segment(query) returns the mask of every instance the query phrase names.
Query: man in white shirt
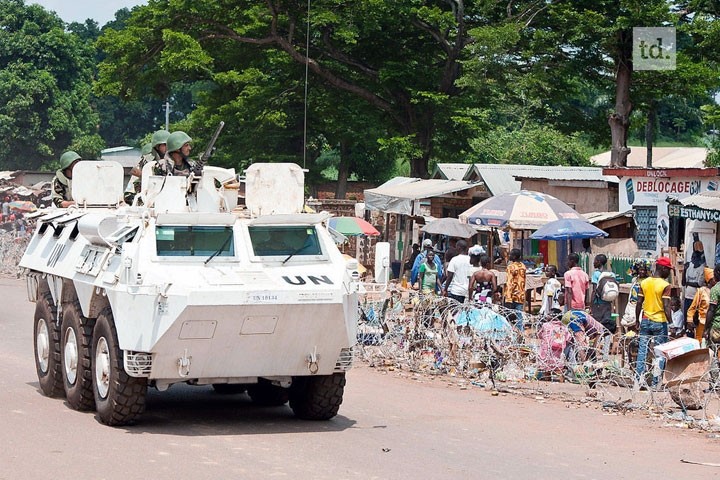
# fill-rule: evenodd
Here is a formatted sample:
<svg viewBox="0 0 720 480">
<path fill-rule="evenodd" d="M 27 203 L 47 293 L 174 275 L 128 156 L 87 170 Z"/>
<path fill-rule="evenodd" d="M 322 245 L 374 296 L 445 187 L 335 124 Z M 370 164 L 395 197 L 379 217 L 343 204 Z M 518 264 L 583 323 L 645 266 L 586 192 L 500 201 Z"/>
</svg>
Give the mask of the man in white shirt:
<svg viewBox="0 0 720 480">
<path fill-rule="evenodd" d="M 447 269 L 447 274 L 443 290 L 443 295 L 464 304 L 467 297 L 470 278 L 476 269 L 471 264 L 466 240 L 459 240 L 456 244 L 457 255 L 452 258 L 448 264 Z"/>
</svg>

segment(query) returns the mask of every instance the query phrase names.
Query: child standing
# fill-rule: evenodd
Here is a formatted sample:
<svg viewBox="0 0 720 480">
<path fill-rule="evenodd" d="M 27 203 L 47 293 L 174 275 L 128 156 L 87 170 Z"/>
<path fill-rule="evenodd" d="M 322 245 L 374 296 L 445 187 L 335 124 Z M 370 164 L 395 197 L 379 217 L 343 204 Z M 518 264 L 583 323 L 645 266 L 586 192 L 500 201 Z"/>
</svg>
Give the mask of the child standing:
<svg viewBox="0 0 720 480">
<path fill-rule="evenodd" d="M 671 298 L 671 302 L 672 320 L 670 328 L 670 336 L 677 338 L 681 337 L 683 335 L 685 326 L 685 320 L 681 305 L 680 298 L 676 296 Z"/>
<path fill-rule="evenodd" d="M 541 317 L 555 316 L 561 312 L 561 306 L 558 301 L 558 297 L 562 290 L 562 286 L 557 278 L 557 269 L 555 265 L 548 265 L 545 269 L 547 280 L 543 288 L 542 303 L 539 313 Z"/>
</svg>

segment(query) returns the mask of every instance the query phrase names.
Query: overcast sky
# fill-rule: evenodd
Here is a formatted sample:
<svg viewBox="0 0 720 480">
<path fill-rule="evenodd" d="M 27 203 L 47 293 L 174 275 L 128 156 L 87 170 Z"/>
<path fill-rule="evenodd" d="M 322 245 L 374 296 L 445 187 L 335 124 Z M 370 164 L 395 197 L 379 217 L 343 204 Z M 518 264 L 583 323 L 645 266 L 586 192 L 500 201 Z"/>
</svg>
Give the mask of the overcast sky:
<svg viewBox="0 0 720 480">
<path fill-rule="evenodd" d="M 101 27 L 109 21 L 114 19 L 115 12 L 123 7 L 131 8 L 136 5 L 147 4 L 147 0 L 26 0 L 26 4 L 39 4 L 48 10 L 55 11 L 66 23 L 75 22 L 83 22 L 89 18 L 94 19 Z"/>
</svg>

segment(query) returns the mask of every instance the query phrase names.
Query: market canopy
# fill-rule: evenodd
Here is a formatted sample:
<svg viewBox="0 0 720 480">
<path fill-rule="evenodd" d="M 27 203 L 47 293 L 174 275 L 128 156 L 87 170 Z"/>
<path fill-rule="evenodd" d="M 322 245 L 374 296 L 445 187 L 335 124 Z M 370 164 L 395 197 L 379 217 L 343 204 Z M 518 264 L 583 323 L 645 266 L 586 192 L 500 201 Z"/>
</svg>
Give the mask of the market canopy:
<svg viewBox="0 0 720 480">
<path fill-rule="evenodd" d="M 668 213 L 670 217 L 677 217 L 687 219 L 709 222 L 720 222 L 720 192 L 716 191 L 709 191 L 679 199 L 671 197 L 667 199 L 670 204 L 668 207 Z"/>
<path fill-rule="evenodd" d="M 368 189 L 364 191 L 364 199 L 366 209 L 398 214 L 413 215 L 420 214 L 415 209 L 415 203 L 420 200 L 460 191 L 482 185 L 478 182 L 460 181 L 434 179 L 428 180 L 404 177 L 397 177 L 374 189 Z"/>
<path fill-rule="evenodd" d="M 473 225 L 481 225 L 499 228 L 508 227 L 515 229 L 522 229 L 535 230 L 552 221 L 560 219 L 582 219 L 581 215 L 571 207 L 553 196 L 539 192 L 524 190 L 519 192 L 502 194 L 486 199 L 460 214 L 459 218 L 463 222 Z"/>
<path fill-rule="evenodd" d="M 429 234 L 438 234 L 461 238 L 470 238 L 478 233 L 478 231 L 468 224 L 463 224 L 456 218 L 447 217 L 435 220 L 422 227 L 422 232 Z"/>
</svg>

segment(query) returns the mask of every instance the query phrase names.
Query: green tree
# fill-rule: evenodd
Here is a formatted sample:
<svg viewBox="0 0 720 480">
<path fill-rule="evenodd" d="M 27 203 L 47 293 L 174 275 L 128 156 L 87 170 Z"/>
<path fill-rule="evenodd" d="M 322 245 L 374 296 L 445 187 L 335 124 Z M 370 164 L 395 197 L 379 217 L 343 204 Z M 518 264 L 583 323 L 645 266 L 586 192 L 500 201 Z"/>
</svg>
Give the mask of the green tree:
<svg viewBox="0 0 720 480">
<path fill-rule="evenodd" d="M 466 129 L 473 128 L 468 116 L 475 99 L 463 97 L 461 89 L 456 85 L 471 37 L 467 34 L 471 27 L 503 20 L 510 14 L 512 21 L 526 21 L 529 13 L 513 4 L 507 5 L 491 2 L 429 2 L 414 0 L 392 2 L 319 0 L 311 3 L 309 49 L 306 45 L 307 3 L 288 0 L 270 2 L 225 0 L 214 2 L 153 2 L 135 12 L 123 30 L 106 32 L 99 43 L 109 56 L 100 66 L 99 87 L 104 92 L 135 97 L 146 92 L 167 93 L 170 84 L 180 78 L 187 80 L 212 79 L 221 87 L 218 96 L 227 96 L 238 118 L 284 123 L 286 128 L 302 129 L 302 122 L 289 110 L 292 104 L 302 105 L 302 82 L 305 65 L 310 70 L 312 87 L 352 95 L 366 105 L 359 114 L 382 119 L 385 132 L 378 140 L 383 149 L 406 158 L 413 176 L 427 177 L 429 161 L 455 159 L 467 151 Z M 302 158 L 302 132 L 296 132 L 294 141 L 288 133 L 286 154 Z M 228 82 L 235 82 L 235 90 L 224 90 Z M 259 81 L 267 88 L 255 88 Z"/>
<path fill-rule="evenodd" d="M 24 0 L 0 0 L 0 98 L 0 168 L 13 168 L 34 169 L 55 158 L 72 145 L 84 145 L 89 149 L 83 153 L 90 158 L 96 158 L 102 145 L 97 134 L 98 120 L 90 102 L 93 58 L 91 49 L 76 35 L 65 31 L 63 22 L 55 15 L 36 5 L 25 5 Z"/>
<path fill-rule="evenodd" d="M 470 141 L 473 151 L 467 158 L 468 163 L 500 163 L 520 165 L 548 165 L 589 166 L 590 151 L 576 135 L 570 136 L 564 134 L 549 126 L 528 123 L 517 129 L 500 126 L 490 130 Z"/>
</svg>

